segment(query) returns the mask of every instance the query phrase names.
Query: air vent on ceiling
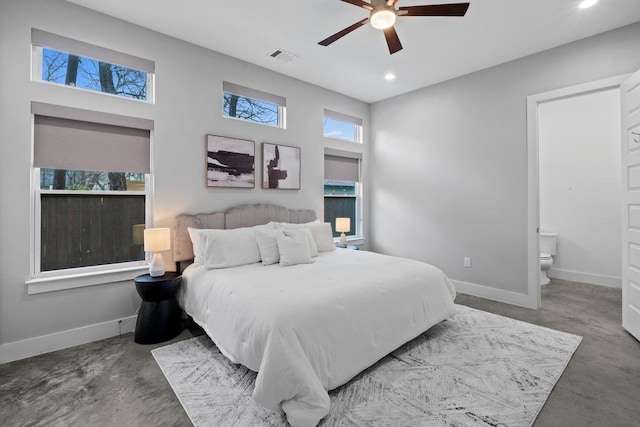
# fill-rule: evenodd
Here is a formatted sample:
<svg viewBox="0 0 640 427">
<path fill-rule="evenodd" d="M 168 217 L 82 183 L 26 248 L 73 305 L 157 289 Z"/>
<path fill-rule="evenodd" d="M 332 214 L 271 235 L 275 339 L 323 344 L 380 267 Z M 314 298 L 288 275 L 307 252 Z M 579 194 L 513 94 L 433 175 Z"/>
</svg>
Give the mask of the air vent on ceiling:
<svg viewBox="0 0 640 427">
<path fill-rule="evenodd" d="M 268 55 L 282 62 L 292 62 L 297 56 L 291 53 L 279 48 L 277 48 Z"/>
</svg>

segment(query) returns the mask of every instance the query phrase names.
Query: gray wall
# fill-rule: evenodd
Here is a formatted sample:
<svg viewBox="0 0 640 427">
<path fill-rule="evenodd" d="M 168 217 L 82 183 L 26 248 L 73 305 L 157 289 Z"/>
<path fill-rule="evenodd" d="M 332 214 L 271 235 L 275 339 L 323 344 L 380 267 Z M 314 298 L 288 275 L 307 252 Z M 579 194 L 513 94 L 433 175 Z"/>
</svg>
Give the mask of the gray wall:
<svg viewBox="0 0 640 427">
<path fill-rule="evenodd" d="M 131 281 L 27 296 L 25 283 L 30 273 L 30 169 L 32 138 L 30 102 L 36 101 L 153 119 L 155 124 L 152 147 L 152 164 L 155 171 L 154 214 L 157 226 L 169 226 L 172 217 L 181 212 L 199 212 L 221 210 L 243 203 L 271 202 L 292 208 L 314 208 L 322 216 L 323 202 L 323 151 L 325 146 L 345 149 L 344 143 L 325 140 L 322 136 L 323 109 L 327 108 L 365 119 L 365 145 L 346 147 L 364 151 L 367 146 L 369 105 L 344 96 L 100 14 L 60 0 L 12 0 L 0 2 L 0 149 L 0 345 L 135 315 L 140 300 Z M 38 82 L 30 81 L 30 32 L 32 27 L 156 61 L 156 104 L 152 105 Z M 261 142 L 279 143 L 302 147 L 301 191 L 261 190 L 259 178 L 256 189 L 207 189 L 205 185 L 205 137 L 206 133 L 256 140 L 256 152 L 260 154 Z M 223 79 L 287 97 L 287 130 L 222 118 L 222 83 Z"/>
<path fill-rule="evenodd" d="M 452 279 L 497 290 L 527 294 L 527 162 L 526 96 L 533 94 L 632 72 L 640 68 L 640 22 L 632 25 L 373 104 L 371 109 L 372 139 L 371 209 L 372 213 L 370 244 L 374 250 L 424 260 L 442 268 Z M 472 257 L 472 268 L 464 268 L 464 256 Z"/>
</svg>

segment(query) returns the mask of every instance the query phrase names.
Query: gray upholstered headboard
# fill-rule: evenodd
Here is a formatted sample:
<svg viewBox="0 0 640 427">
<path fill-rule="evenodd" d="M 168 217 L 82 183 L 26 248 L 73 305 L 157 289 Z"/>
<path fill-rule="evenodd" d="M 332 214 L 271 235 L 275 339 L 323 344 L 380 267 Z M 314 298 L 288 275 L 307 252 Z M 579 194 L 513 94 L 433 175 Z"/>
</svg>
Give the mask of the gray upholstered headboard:
<svg viewBox="0 0 640 427">
<path fill-rule="evenodd" d="M 194 257 L 192 243 L 187 228 L 214 229 L 228 229 L 265 224 L 271 221 L 297 223 L 311 222 L 317 219 L 316 211 L 308 209 L 288 209 L 281 206 L 269 204 L 255 204 L 253 205 L 241 205 L 222 212 L 218 212 L 195 214 L 181 214 L 174 219 L 172 227 L 172 235 L 173 257 L 175 262 L 190 261 Z"/>
</svg>

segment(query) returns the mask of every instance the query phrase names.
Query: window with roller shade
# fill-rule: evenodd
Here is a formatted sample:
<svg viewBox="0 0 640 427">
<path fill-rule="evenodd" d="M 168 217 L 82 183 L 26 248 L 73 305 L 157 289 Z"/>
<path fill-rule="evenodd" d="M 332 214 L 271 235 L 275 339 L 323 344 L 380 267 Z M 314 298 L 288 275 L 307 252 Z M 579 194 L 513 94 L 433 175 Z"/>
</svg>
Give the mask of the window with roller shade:
<svg viewBox="0 0 640 427">
<path fill-rule="evenodd" d="M 148 120 L 33 102 L 34 128 L 33 162 L 35 219 L 34 230 L 34 270 L 35 274 L 80 268 L 96 268 L 113 265 L 121 266 L 145 260 L 141 235 L 146 223 L 150 176 L 150 140 L 153 122 Z"/>
<path fill-rule="evenodd" d="M 286 98 L 281 96 L 246 87 L 234 83 L 223 81 L 223 116 L 281 128 L 286 128 Z"/>
<path fill-rule="evenodd" d="M 323 137 L 358 143 L 362 143 L 363 137 L 362 126 L 363 122 L 362 119 L 326 109 L 324 110 L 323 133 Z"/>
<path fill-rule="evenodd" d="M 362 155 L 358 153 L 325 148 L 324 161 L 324 221 L 331 223 L 334 230 L 334 237 L 339 237 L 340 233 L 335 232 L 335 219 L 341 217 L 350 218 L 351 230 L 345 234 L 349 236 L 361 236 L 361 191 L 360 172 Z"/>
<path fill-rule="evenodd" d="M 153 103 L 153 78 L 155 70 L 155 63 L 149 60 L 43 31 L 36 29 L 32 29 L 32 80 L 40 81 L 103 93 L 125 98 L 135 99 Z"/>
</svg>

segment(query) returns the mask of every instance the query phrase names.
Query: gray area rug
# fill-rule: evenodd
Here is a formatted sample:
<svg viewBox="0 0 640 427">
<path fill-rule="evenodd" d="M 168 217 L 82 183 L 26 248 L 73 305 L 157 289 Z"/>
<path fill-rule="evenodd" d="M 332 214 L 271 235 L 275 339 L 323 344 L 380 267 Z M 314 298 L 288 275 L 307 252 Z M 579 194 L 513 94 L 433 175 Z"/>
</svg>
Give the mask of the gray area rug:
<svg viewBox="0 0 640 427">
<path fill-rule="evenodd" d="M 320 422 L 320 426 L 529 426 L 533 422 L 581 341 L 581 337 L 458 305 L 458 313 L 393 352 L 343 386 L 330 392 L 331 413 Z M 198 427 L 219 426 L 288 426 L 284 413 L 274 413 L 256 404 L 251 397 L 256 374 L 240 365 L 234 365 L 223 356 L 207 336 L 201 336 L 153 350 L 154 356 L 193 423 Z"/>
</svg>

